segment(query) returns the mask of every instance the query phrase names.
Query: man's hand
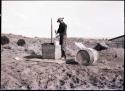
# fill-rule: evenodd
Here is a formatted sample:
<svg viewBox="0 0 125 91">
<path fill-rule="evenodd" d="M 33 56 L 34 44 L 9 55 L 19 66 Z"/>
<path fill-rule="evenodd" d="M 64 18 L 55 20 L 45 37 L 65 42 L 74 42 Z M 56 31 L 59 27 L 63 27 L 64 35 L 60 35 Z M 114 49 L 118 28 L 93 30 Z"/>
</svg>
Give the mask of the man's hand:
<svg viewBox="0 0 125 91">
<path fill-rule="evenodd" d="M 59 35 L 56 35 L 56 38 L 59 38 Z"/>
<path fill-rule="evenodd" d="M 57 31 L 55 30 L 56 35 L 57 33 Z"/>
<path fill-rule="evenodd" d="M 58 35 L 57 30 L 55 30 L 56 38 L 59 38 L 59 33 Z"/>
</svg>

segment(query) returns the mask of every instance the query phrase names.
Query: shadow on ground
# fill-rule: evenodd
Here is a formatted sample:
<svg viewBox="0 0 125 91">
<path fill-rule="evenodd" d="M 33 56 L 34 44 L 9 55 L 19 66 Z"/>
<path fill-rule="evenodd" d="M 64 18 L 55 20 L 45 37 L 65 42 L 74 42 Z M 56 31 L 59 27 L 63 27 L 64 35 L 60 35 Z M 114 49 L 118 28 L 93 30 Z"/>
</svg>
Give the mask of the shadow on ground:
<svg viewBox="0 0 125 91">
<path fill-rule="evenodd" d="M 74 60 L 76 59 L 67 59 L 66 62 L 66 64 L 72 64 L 77 65 L 79 63 Z"/>
<path fill-rule="evenodd" d="M 28 56 L 23 57 L 29 59 L 36 58 L 40 59 L 44 58 L 40 55 L 34 54 L 32 54 Z"/>
</svg>

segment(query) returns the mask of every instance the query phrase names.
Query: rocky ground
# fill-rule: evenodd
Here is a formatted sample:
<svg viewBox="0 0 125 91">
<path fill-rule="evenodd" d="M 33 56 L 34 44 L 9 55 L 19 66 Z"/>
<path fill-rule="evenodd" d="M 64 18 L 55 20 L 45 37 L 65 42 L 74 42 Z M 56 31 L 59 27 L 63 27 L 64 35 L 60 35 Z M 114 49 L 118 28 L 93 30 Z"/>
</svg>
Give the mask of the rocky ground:
<svg viewBox="0 0 125 91">
<path fill-rule="evenodd" d="M 41 44 L 46 42 L 50 42 L 50 40 L 48 39 L 40 38 L 34 37 L 36 38 L 31 38 L 20 36 L 21 35 L 6 34 L 6 36 L 10 39 L 10 43 L 9 44 L 1 45 L 1 89 L 7 90 L 12 89 L 21 90 L 19 89 L 40 90 L 103 90 L 123 90 L 124 76 L 124 49 L 122 48 L 113 48 L 110 46 L 107 50 L 103 50 L 99 52 L 99 58 L 96 63 L 88 66 L 85 66 L 77 64 L 70 62 L 72 60 L 63 61 L 63 62 L 59 60 L 42 59 L 41 48 Z M 102 41 L 106 41 L 108 44 L 107 40 L 84 39 L 81 38 L 69 38 L 68 41 L 68 47 L 75 52 L 71 54 L 75 54 L 76 47 L 73 42 L 81 42 L 85 44 L 87 46 L 93 48 L 96 44 L 97 42 Z M 26 41 L 26 45 L 21 47 L 16 44 L 17 40 L 22 38 Z M 74 58 L 74 55 L 71 56 Z"/>
</svg>

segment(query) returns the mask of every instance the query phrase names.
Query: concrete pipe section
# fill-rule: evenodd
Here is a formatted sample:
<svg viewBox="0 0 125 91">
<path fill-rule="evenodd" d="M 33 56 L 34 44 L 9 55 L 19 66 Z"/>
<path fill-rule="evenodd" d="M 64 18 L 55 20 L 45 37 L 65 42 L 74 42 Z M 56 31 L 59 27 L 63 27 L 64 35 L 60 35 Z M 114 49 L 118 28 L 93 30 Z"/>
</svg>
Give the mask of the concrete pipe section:
<svg viewBox="0 0 125 91">
<path fill-rule="evenodd" d="M 97 54 L 96 50 L 90 48 L 86 48 L 86 49 L 79 50 L 76 55 L 76 59 L 75 57 L 76 62 L 80 63 L 79 64 L 87 66 L 93 64 L 91 63 L 95 63 L 96 60 L 97 62 L 98 56 L 98 52 Z"/>
</svg>

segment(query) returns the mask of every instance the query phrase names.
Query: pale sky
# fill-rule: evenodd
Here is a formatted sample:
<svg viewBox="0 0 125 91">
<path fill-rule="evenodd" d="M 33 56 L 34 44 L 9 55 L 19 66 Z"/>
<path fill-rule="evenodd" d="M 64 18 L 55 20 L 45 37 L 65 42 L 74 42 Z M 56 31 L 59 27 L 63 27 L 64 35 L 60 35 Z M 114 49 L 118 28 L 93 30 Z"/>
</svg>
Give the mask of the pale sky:
<svg viewBox="0 0 125 91">
<path fill-rule="evenodd" d="M 51 33 L 51 17 L 53 21 L 53 34 L 55 37 L 55 33 L 54 31 L 58 29 L 58 25 L 57 20 L 60 17 L 64 17 L 64 21 L 67 25 L 67 33 L 68 37 L 74 37 L 93 38 L 110 38 L 119 36 L 124 34 L 124 1 L 2 1 L 2 33 L 10 33 L 22 35 L 30 37 L 49 37 L 50 39 Z"/>
</svg>

